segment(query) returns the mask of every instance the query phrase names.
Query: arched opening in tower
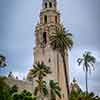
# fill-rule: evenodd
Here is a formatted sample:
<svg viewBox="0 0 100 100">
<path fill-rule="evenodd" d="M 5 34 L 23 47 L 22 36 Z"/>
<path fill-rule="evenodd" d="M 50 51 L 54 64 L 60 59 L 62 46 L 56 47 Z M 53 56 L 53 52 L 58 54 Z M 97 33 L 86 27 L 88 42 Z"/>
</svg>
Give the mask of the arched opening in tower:
<svg viewBox="0 0 100 100">
<path fill-rule="evenodd" d="M 57 23 L 57 16 L 55 16 L 55 23 Z"/>
<path fill-rule="evenodd" d="M 44 23 L 48 24 L 47 23 L 47 15 L 45 15 L 44 18 Z"/>
<path fill-rule="evenodd" d="M 52 8 L 52 4 L 53 3 L 49 2 L 49 7 Z"/>
<path fill-rule="evenodd" d="M 47 3 L 45 3 L 45 8 L 47 8 Z"/>
<path fill-rule="evenodd" d="M 43 42 L 46 46 L 47 40 L 47 33 L 45 31 L 43 34 Z"/>
</svg>

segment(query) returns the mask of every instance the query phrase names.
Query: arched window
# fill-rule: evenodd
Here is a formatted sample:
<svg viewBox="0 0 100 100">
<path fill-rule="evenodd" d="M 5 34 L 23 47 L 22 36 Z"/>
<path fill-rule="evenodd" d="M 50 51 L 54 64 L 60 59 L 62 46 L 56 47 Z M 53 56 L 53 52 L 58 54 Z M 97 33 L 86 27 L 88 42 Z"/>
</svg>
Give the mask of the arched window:
<svg viewBox="0 0 100 100">
<path fill-rule="evenodd" d="M 55 23 L 59 22 L 57 20 L 57 16 L 55 16 Z"/>
<path fill-rule="evenodd" d="M 49 2 L 49 7 L 52 8 L 52 4 L 53 3 Z"/>
<path fill-rule="evenodd" d="M 45 31 L 43 34 L 43 43 L 46 44 L 47 42 L 47 33 Z"/>
<path fill-rule="evenodd" d="M 50 57 L 48 61 L 50 64 L 51 60 Z"/>
<path fill-rule="evenodd" d="M 47 23 L 47 16 L 45 14 L 44 19 L 44 23 Z"/>
<path fill-rule="evenodd" d="M 44 64 L 44 61 L 42 61 L 41 64 Z"/>
<path fill-rule="evenodd" d="M 47 3 L 45 3 L 45 8 L 47 8 Z"/>
</svg>

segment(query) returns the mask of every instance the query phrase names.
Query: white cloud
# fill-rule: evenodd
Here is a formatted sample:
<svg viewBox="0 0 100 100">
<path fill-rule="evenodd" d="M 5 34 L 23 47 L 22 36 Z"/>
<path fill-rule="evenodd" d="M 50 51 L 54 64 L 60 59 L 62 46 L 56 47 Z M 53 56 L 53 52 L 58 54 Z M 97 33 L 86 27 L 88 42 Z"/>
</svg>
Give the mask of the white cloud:
<svg viewBox="0 0 100 100">
<path fill-rule="evenodd" d="M 13 74 L 16 79 L 17 76 L 19 80 L 23 80 L 22 79 L 28 75 L 25 73 L 20 72 L 22 73 L 19 72 L 13 72 Z"/>
</svg>

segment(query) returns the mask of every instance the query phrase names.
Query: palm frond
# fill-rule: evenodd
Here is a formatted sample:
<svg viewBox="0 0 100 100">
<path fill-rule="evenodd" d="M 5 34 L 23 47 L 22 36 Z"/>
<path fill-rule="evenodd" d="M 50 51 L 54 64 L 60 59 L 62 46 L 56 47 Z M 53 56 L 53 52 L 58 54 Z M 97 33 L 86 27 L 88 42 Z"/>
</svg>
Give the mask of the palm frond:
<svg viewBox="0 0 100 100">
<path fill-rule="evenodd" d="M 42 63 L 38 62 L 37 63 L 32 66 L 34 67 L 30 70 L 29 74 L 32 75 L 33 78 L 38 77 L 40 79 L 41 79 L 46 76 L 48 76 L 46 75 L 51 73 L 50 67 L 49 67 Z"/>
<path fill-rule="evenodd" d="M 44 96 L 48 96 L 48 90 L 46 86 L 44 87 L 43 88 L 43 92 Z"/>
<path fill-rule="evenodd" d="M 0 54 L 0 67 L 3 68 L 6 66 L 7 66 L 6 59 L 6 57 Z"/>
<path fill-rule="evenodd" d="M 52 33 L 49 35 L 50 43 L 53 49 L 57 49 L 62 48 L 67 49 L 71 49 L 73 45 L 72 34 L 70 33 L 67 34 L 62 31 L 58 31 L 54 33 Z"/>
<path fill-rule="evenodd" d="M 53 95 L 53 97 L 56 97 L 56 94 L 60 99 L 61 97 L 61 89 L 58 84 L 59 83 L 53 80 L 50 80 L 49 85 L 50 85 L 51 95 Z"/>
<path fill-rule="evenodd" d="M 58 97 L 61 98 L 61 93 L 59 91 L 55 91 Z"/>
<path fill-rule="evenodd" d="M 90 64 L 93 70 L 95 70 L 94 63 L 90 62 Z"/>
<path fill-rule="evenodd" d="M 77 60 L 79 67 L 80 65 L 83 61 L 83 58 L 78 58 Z"/>
<path fill-rule="evenodd" d="M 83 65 L 83 71 L 86 71 L 86 68 L 84 64 Z"/>
</svg>

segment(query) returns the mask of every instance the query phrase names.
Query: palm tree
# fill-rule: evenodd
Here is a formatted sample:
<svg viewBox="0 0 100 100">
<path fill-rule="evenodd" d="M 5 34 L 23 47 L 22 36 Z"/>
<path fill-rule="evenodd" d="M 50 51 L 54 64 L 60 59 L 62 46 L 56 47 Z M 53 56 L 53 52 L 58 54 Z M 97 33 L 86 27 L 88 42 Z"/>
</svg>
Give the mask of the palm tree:
<svg viewBox="0 0 100 100">
<path fill-rule="evenodd" d="M 33 78 L 37 77 L 40 81 L 41 80 L 45 77 L 48 76 L 46 75 L 51 73 L 50 69 L 51 68 L 47 66 L 43 63 L 38 62 L 38 64 L 37 62 L 34 66 L 33 64 L 33 68 L 30 70 L 29 74 L 32 75 Z"/>
<path fill-rule="evenodd" d="M 49 84 L 50 88 L 50 92 L 51 96 L 50 95 L 51 99 L 52 100 L 56 100 L 56 94 L 60 99 L 61 97 L 61 90 L 58 84 L 58 82 L 53 81 L 55 80 L 50 80 Z"/>
<path fill-rule="evenodd" d="M 43 100 L 43 97 L 47 95 L 48 94 L 47 90 L 46 83 L 43 79 L 45 77 L 52 72 L 50 70 L 50 67 L 47 66 L 43 63 L 38 63 L 40 62 L 36 63 L 36 64 L 32 66 L 34 67 L 30 70 L 29 74 L 32 75 L 33 78 L 37 78 L 39 80 L 36 80 L 37 86 L 35 88 L 34 94 L 37 95 L 38 95 L 39 92 L 39 98 L 41 98 Z"/>
<path fill-rule="evenodd" d="M 7 66 L 6 61 L 6 57 L 0 54 L 0 68 L 5 68 L 3 67 Z"/>
<path fill-rule="evenodd" d="M 57 29 L 55 33 L 50 33 L 49 36 L 50 44 L 53 49 L 54 50 L 55 50 L 60 53 L 63 61 L 63 64 L 65 73 L 65 77 L 67 89 L 68 95 L 69 93 L 69 87 L 68 72 L 66 66 L 65 56 L 68 50 L 72 50 L 71 49 L 73 45 L 72 34 L 70 33 L 68 33 L 68 30 L 66 33 L 64 29 L 60 30 Z"/>
<path fill-rule="evenodd" d="M 85 52 L 82 57 L 83 58 L 78 58 L 77 60 L 79 67 L 82 63 L 83 67 L 84 72 L 85 70 L 85 74 L 86 86 L 86 93 L 88 93 L 88 72 L 90 71 L 91 73 L 91 68 L 95 69 L 94 68 L 94 65 L 96 61 L 95 57 L 91 55 L 91 52 Z"/>
<path fill-rule="evenodd" d="M 36 80 L 37 84 L 36 88 L 35 86 L 34 95 L 36 96 L 40 96 L 38 98 L 42 99 L 43 100 L 44 100 L 44 96 L 45 98 L 48 94 L 47 83 L 45 81 L 41 80 Z"/>
</svg>

